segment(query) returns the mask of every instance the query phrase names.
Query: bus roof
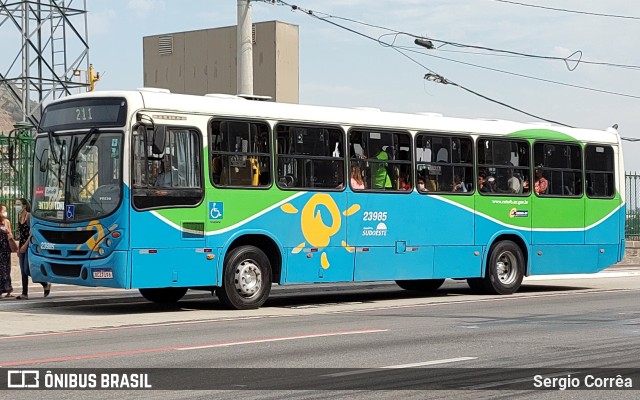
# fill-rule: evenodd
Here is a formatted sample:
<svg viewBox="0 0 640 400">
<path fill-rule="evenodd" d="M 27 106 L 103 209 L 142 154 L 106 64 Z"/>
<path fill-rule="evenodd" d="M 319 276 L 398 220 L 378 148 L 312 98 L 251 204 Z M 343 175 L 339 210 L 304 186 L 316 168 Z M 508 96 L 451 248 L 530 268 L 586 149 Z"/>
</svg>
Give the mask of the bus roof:
<svg viewBox="0 0 640 400">
<path fill-rule="evenodd" d="M 575 128 L 538 122 L 526 123 L 493 119 L 480 119 L 445 117 L 440 114 L 423 112 L 415 113 L 405 113 L 387 112 L 367 107 L 357 107 L 351 108 L 305 105 L 249 100 L 236 96 L 224 94 L 214 94 L 201 96 L 170 93 L 169 91 L 150 88 L 144 88 L 134 91 L 100 91 L 70 96 L 63 99 L 94 97 L 126 97 L 134 108 L 174 112 L 254 118 L 269 120 L 282 120 L 331 124 L 347 126 L 360 126 L 384 128 L 395 128 L 418 131 L 428 131 L 490 135 L 494 134 L 501 135 L 527 130 L 551 130 L 568 135 L 580 141 L 607 143 L 620 143 L 620 137 L 616 129 L 612 128 L 601 130 Z"/>
</svg>

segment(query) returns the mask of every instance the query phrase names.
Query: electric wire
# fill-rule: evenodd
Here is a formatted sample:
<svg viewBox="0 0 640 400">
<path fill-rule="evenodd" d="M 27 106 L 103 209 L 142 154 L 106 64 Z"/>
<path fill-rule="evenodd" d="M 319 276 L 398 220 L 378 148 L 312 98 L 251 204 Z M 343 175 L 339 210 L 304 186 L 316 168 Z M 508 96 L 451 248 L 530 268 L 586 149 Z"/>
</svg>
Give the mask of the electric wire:
<svg viewBox="0 0 640 400">
<path fill-rule="evenodd" d="M 424 39 L 424 37 L 347 18 L 334 16 L 313 10 L 308 10 L 281 0 L 259 0 L 266 3 L 283 5 L 289 7 L 294 11 L 298 11 L 325 22 L 370 40 L 375 41 L 384 46 L 389 47 L 439 78 L 438 82 L 454 86 L 486 100 L 540 120 L 567 127 L 571 126 L 560 122 L 547 119 L 489 97 L 450 80 L 445 78 L 425 65 L 406 54 L 401 50 L 407 50 L 432 57 L 498 72 L 540 81 L 608 94 L 640 99 L 639 96 L 608 91 L 575 85 L 539 78 L 464 62 L 421 52 L 414 49 L 395 45 L 395 37 L 391 44 L 383 42 L 380 38 L 389 35 L 397 36 L 401 34 L 420 39 Z M 378 39 L 363 33 L 329 20 L 327 18 L 340 19 L 376 28 L 385 30 L 391 33 L 381 35 Z M 492 51 L 497 49 L 485 48 L 478 46 L 467 46 L 451 42 L 445 42 L 435 39 L 426 38 L 437 42 Z M 618 66 L 628 68 L 640 68 L 639 66 L 592 62 L 583 61 L 583 63 Z M 504 50 L 505 55 L 531 57 L 529 54 Z M 540 56 L 533 56 L 537 58 L 557 59 L 567 62 L 567 58 Z M 640 141 L 640 138 L 621 137 L 622 140 L 633 142 Z M 318 15 L 325 15 L 324 18 Z"/>
<path fill-rule="evenodd" d="M 551 7 L 532 4 L 523 3 L 514 1 L 506 0 L 492 0 L 501 3 L 506 3 L 521 6 L 557 11 L 571 13 L 586 15 L 604 17 L 616 18 L 636 20 L 640 20 L 640 17 L 634 16 L 621 15 L 601 13 L 590 12 L 575 10 L 560 8 Z"/>
</svg>

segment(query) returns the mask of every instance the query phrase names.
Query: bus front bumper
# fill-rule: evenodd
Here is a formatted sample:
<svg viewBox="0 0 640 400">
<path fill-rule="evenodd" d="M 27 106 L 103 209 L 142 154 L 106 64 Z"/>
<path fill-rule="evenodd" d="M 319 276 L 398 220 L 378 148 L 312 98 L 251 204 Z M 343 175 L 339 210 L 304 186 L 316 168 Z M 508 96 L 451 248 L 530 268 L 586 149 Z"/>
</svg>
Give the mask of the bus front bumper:
<svg viewBox="0 0 640 400">
<path fill-rule="evenodd" d="M 130 288 L 130 274 L 128 271 L 128 252 L 122 251 L 115 251 L 108 256 L 100 259 L 48 260 L 31 252 L 29 254 L 29 263 L 32 280 L 35 282 L 44 282 L 84 286 L 99 287 L 126 288 Z"/>
</svg>

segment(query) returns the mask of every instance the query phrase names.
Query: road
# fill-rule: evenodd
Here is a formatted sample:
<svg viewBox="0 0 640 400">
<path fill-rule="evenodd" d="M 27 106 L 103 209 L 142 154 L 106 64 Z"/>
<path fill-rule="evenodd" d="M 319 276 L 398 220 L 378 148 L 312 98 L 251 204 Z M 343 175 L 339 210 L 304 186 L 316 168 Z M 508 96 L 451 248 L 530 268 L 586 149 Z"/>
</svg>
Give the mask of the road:
<svg viewBox="0 0 640 400">
<path fill-rule="evenodd" d="M 640 377 L 634 378 L 634 391 L 541 391 L 505 389 L 503 385 L 519 381 L 512 373 L 515 368 L 529 368 L 532 374 L 564 376 L 591 368 L 610 368 L 607 372 L 639 367 L 640 348 L 640 266 L 626 266 L 594 275 L 527 278 L 520 292 L 511 296 L 481 296 L 472 294 L 464 282 L 449 280 L 437 294 L 426 296 L 407 292 L 390 283 L 347 285 L 311 285 L 274 288 L 273 295 L 261 310 L 225 311 L 215 297 L 196 293 L 190 294 L 174 308 L 161 307 L 144 301 L 136 292 L 56 287 L 52 299 L 27 301 L 0 300 L 0 365 L 4 368 L 239 368 L 223 383 L 229 387 L 244 389 L 260 388 L 269 374 L 292 373 L 277 368 L 313 368 L 332 380 L 321 381 L 340 388 L 347 378 L 365 385 L 394 380 L 397 386 L 417 371 L 418 376 L 426 367 L 441 374 L 442 382 L 451 382 L 450 374 L 459 371 L 478 376 L 488 374 L 487 380 L 460 377 L 460 387 L 483 390 L 463 391 L 442 390 L 428 391 L 429 387 L 399 392 L 354 390 L 346 391 L 320 390 L 310 377 L 298 376 L 298 391 L 231 390 L 214 392 L 216 398 L 397 398 L 400 392 L 404 398 L 558 398 L 637 398 Z M 155 398 L 159 392 L 166 398 L 211 398 L 211 392 L 175 391 L 162 392 L 134 391 L 129 398 Z M 92 398 L 116 398 L 122 396 L 116 391 L 99 391 Z M 87 391 L 65 391 L 65 398 L 86 398 Z M 395 372 L 380 376 L 378 367 Z M 26 393 L 14 392 L 10 397 L 19 398 Z M 252 368 L 268 368 L 276 370 L 250 370 Z M 246 376 L 236 371 L 252 371 Z"/>
</svg>

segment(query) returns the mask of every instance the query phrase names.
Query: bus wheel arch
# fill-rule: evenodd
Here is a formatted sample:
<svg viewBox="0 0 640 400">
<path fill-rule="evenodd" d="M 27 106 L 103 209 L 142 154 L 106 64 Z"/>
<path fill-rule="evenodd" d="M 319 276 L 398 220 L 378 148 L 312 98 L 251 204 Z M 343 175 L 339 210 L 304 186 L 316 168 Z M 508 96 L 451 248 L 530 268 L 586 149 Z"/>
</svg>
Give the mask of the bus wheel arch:
<svg viewBox="0 0 640 400">
<path fill-rule="evenodd" d="M 272 276 L 272 282 L 279 283 L 281 282 L 282 267 L 282 255 L 279 245 L 270 237 L 263 234 L 246 234 L 241 236 L 234 238 L 226 250 L 224 260 L 226 261 L 228 255 L 236 248 L 242 246 L 254 246 L 261 250 L 267 257 L 271 266 Z"/>
<path fill-rule="evenodd" d="M 524 242 L 518 235 L 501 235 L 494 240 L 487 254 L 484 277 L 480 278 L 471 278 L 467 280 L 470 287 L 473 291 L 485 294 L 514 294 L 520 287 L 523 279 L 526 274 L 527 268 L 528 252 Z"/>
</svg>

